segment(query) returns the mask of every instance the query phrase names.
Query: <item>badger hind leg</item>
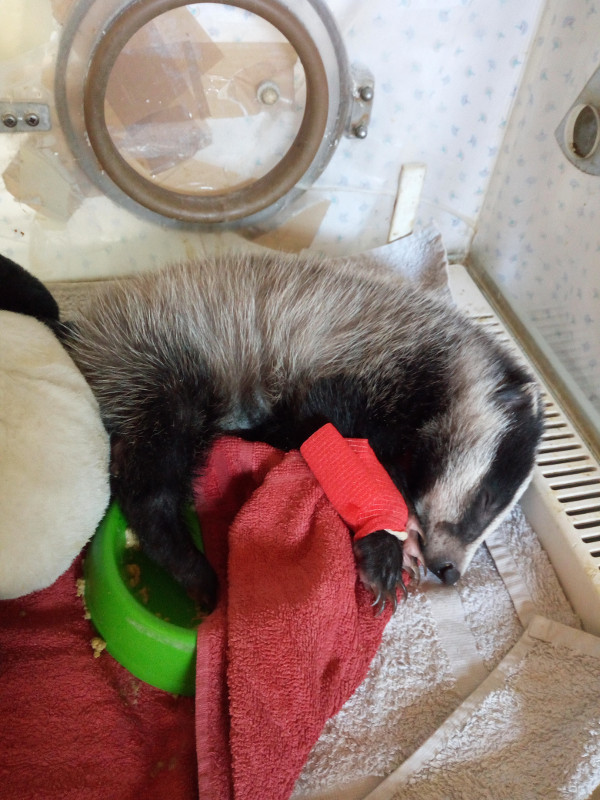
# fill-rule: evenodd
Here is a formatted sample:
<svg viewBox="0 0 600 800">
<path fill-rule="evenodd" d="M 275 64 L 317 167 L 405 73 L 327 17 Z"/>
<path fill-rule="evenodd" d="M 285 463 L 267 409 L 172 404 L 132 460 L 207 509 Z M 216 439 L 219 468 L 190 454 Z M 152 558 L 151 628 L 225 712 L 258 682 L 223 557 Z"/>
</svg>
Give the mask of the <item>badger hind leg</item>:
<svg viewBox="0 0 600 800">
<path fill-rule="evenodd" d="M 113 439 L 112 478 L 113 491 L 130 526 L 138 536 L 141 548 L 149 557 L 169 572 L 207 612 L 213 610 L 217 597 L 217 578 L 206 557 L 197 548 L 186 523 L 185 512 L 191 497 L 191 481 L 197 466 L 197 460 L 208 448 L 210 438 L 205 430 L 202 436 L 188 426 L 171 426 L 157 430 L 156 419 L 147 419 L 148 426 L 138 424 L 135 436 L 120 435 Z"/>
</svg>

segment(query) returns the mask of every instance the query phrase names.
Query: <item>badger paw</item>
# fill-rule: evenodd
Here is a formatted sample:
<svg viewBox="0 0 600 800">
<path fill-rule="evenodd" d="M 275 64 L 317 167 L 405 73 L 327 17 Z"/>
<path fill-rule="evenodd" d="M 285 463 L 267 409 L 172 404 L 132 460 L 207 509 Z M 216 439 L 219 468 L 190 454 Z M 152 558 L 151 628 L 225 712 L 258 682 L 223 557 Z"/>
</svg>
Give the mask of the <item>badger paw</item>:
<svg viewBox="0 0 600 800">
<path fill-rule="evenodd" d="M 216 574 L 203 554 L 191 548 L 187 558 L 170 563 L 167 567 L 173 576 L 183 587 L 204 613 L 211 613 L 216 606 L 218 594 L 218 582 Z"/>
<path fill-rule="evenodd" d="M 391 603 L 394 612 L 397 607 L 398 589 L 407 597 L 407 589 L 403 577 L 403 569 L 417 584 L 420 579 L 420 568 L 424 563 L 419 544 L 421 533 L 415 519 L 411 517 L 409 523 L 408 538 L 403 542 L 396 536 L 384 530 L 376 531 L 354 542 L 354 550 L 361 580 L 374 594 L 373 606 L 378 608 L 378 614 L 383 613 L 387 602 Z"/>
</svg>

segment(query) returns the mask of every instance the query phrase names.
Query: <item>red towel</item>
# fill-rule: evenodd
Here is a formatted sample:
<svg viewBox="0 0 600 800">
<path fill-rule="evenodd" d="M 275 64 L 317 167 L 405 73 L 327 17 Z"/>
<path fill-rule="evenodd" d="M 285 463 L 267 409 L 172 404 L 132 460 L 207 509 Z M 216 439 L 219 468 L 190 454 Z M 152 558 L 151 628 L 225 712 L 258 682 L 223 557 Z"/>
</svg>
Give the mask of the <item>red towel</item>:
<svg viewBox="0 0 600 800">
<path fill-rule="evenodd" d="M 0 602 L 0 800 L 128 800 L 141 797 L 151 800 L 193 800 L 197 795 L 197 769 L 195 747 L 193 698 L 178 698 L 140 682 L 105 652 L 95 659 L 90 642 L 97 635 L 91 623 L 85 620 L 82 603 L 76 592 L 76 578 L 82 574 L 81 559 L 51 587 L 21 599 Z"/>
<path fill-rule="evenodd" d="M 218 609 L 198 630 L 196 718 L 200 795 L 203 800 L 276 800 L 289 797 L 299 773 L 326 720 L 336 713 L 360 684 L 379 645 L 390 610 L 376 618 L 372 605 L 373 597 L 358 581 L 350 533 L 298 451 L 284 454 L 262 444 L 252 444 L 229 438 L 218 442 L 195 492 L 208 558 L 215 565 L 222 585 Z"/>
</svg>

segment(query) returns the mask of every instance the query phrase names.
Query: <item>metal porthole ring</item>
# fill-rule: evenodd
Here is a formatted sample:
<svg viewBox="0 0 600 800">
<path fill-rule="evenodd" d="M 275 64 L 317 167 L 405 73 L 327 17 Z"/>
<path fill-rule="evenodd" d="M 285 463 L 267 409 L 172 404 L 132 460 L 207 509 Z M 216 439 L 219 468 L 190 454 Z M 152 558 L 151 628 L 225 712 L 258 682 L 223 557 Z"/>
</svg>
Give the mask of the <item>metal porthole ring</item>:
<svg viewBox="0 0 600 800">
<path fill-rule="evenodd" d="M 322 143 L 327 123 L 329 102 L 327 75 L 318 49 L 305 27 L 296 17 L 274 0 L 236 0 L 235 5 L 265 19 L 281 32 L 294 48 L 302 64 L 306 78 L 306 105 L 299 131 L 286 154 L 270 171 L 255 181 L 232 191 L 207 193 L 202 195 L 181 193 L 155 185 L 141 175 L 126 162 L 111 139 L 105 120 L 105 98 L 110 74 L 117 58 L 128 41 L 146 23 L 163 13 L 188 4 L 181 0 L 146 0 L 127 7 L 110 22 L 92 55 L 85 82 L 83 100 L 86 131 L 92 148 L 103 170 L 121 190 L 147 209 L 176 220 L 210 224 L 236 221 L 267 208 L 289 192 L 308 170 Z M 205 2 L 228 4 L 221 0 L 199 0 Z"/>
</svg>

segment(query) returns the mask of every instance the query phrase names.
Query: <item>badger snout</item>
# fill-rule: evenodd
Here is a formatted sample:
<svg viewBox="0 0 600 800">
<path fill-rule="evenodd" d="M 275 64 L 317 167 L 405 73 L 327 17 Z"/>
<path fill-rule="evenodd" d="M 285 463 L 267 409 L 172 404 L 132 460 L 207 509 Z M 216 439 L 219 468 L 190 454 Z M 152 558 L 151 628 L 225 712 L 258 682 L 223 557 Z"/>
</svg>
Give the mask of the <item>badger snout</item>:
<svg viewBox="0 0 600 800">
<path fill-rule="evenodd" d="M 423 551 L 426 567 L 446 585 L 451 585 L 457 582 L 466 568 L 469 559 L 467 550 L 454 532 L 452 524 L 448 522 L 434 524 L 426 536 Z"/>
<path fill-rule="evenodd" d="M 461 574 L 458 568 L 450 561 L 440 560 L 442 561 L 427 561 L 427 567 L 432 572 L 445 584 L 450 585 L 454 584 L 460 579 Z"/>
</svg>

